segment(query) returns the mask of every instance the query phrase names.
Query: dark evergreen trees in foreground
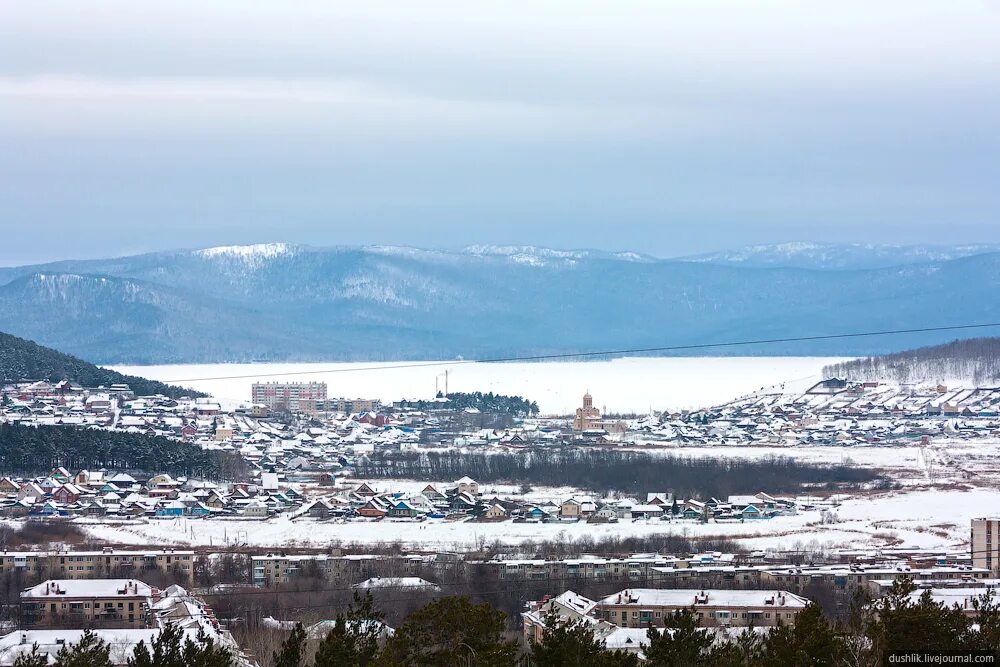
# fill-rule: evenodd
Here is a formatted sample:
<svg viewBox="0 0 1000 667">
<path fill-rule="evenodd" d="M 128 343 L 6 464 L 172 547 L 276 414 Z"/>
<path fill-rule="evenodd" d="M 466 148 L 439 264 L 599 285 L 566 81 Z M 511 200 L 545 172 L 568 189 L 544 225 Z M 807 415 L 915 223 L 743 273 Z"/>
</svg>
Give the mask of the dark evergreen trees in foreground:
<svg viewBox="0 0 1000 667">
<path fill-rule="evenodd" d="M 165 437 L 90 428 L 59 426 L 28 426 L 16 424 L 0 424 L 0 474 L 44 474 L 56 467 L 63 466 L 70 470 L 101 469 L 195 476 L 213 479 L 238 479 L 246 472 L 245 463 L 235 454 L 202 449 L 198 446 Z"/>
<path fill-rule="evenodd" d="M 391 636 L 384 634 L 384 615 L 375 608 L 370 594 L 356 597 L 346 611 L 337 615 L 331 630 L 318 643 L 309 639 L 299 624 L 264 667 L 450 667 L 458 665 L 489 667 L 705 667 L 888 667 L 891 653 L 925 653 L 976 654 L 986 657 L 975 664 L 991 664 L 987 660 L 1000 661 L 1000 608 L 989 591 L 974 603 L 979 618 L 971 619 L 962 610 L 935 603 L 927 592 L 914 600 L 912 582 L 897 582 L 885 597 L 874 602 L 859 598 L 845 621 L 831 622 L 816 604 L 811 604 L 799 614 L 794 625 L 780 625 L 763 633 L 747 627 L 732 640 L 719 640 L 699 625 L 694 610 L 682 610 L 665 618 L 662 629 L 651 627 L 642 660 L 634 653 L 607 650 L 594 635 L 592 622 L 583 621 L 560 624 L 551 615 L 541 641 L 526 648 L 508 634 L 505 614 L 485 603 L 475 604 L 465 597 L 442 597 L 413 612 Z M 128 663 L 129 667 L 236 667 L 234 656 L 204 636 L 182 642 L 180 630 L 166 629 L 150 647 L 139 645 Z M 63 647 L 56 659 L 56 667 L 109 667 L 108 646 L 89 631 L 77 645 Z M 31 653 L 20 656 L 14 667 L 43 667 L 44 657 Z"/>
</svg>

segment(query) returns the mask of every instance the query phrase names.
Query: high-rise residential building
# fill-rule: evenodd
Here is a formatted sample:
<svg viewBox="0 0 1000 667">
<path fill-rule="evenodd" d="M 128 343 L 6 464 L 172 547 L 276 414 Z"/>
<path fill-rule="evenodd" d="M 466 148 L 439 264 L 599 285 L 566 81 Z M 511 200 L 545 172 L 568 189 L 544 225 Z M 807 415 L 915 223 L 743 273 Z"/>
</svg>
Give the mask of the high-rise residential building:
<svg viewBox="0 0 1000 667">
<path fill-rule="evenodd" d="M 252 403 L 266 405 L 270 410 L 281 412 L 304 412 L 309 413 L 324 410 L 327 399 L 327 386 L 325 382 L 291 383 L 267 382 L 269 383 L 253 383 L 252 388 Z"/>
<path fill-rule="evenodd" d="M 1000 518 L 978 518 L 971 521 L 971 540 L 972 562 L 974 567 L 979 567 L 988 569 L 993 577 L 1000 576 Z"/>
</svg>

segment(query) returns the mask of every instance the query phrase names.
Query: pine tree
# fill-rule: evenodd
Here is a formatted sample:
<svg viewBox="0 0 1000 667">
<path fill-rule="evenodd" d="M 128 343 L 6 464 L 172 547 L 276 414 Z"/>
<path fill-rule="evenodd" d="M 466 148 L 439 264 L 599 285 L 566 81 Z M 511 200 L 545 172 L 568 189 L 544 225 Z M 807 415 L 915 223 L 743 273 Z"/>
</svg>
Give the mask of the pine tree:
<svg viewBox="0 0 1000 667">
<path fill-rule="evenodd" d="M 692 609 L 684 609 L 667 616 L 664 629 L 660 632 L 651 627 L 648 634 L 650 643 L 645 652 L 648 663 L 651 667 L 710 667 L 713 638 L 704 629 L 699 627 L 697 618 Z"/>
<path fill-rule="evenodd" d="M 1000 658 L 1000 607 L 997 603 L 995 593 L 991 590 L 973 600 L 973 607 L 977 613 L 976 621 L 979 626 L 979 632 L 975 634 L 970 650 L 974 650 L 992 653 L 996 658 Z"/>
<path fill-rule="evenodd" d="M 59 649 L 55 657 L 55 667 L 113 667 L 110 658 L 110 646 L 95 634 L 92 630 L 87 629 L 82 635 L 80 641 L 72 645 L 65 645 Z"/>
<path fill-rule="evenodd" d="M 516 662 L 517 642 L 504 640 L 507 615 L 485 603 L 474 606 L 467 598 L 453 596 L 436 600 L 413 612 L 397 630 L 378 657 L 379 664 L 392 665 L 404 664 L 431 667 L 453 667 L 457 665 L 475 665 L 479 667 L 508 667 Z"/>
<path fill-rule="evenodd" d="M 762 654 L 758 664 L 762 667 L 831 667 L 836 664 L 840 652 L 840 643 L 833 630 L 818 605 L 810 604 L 796 616 L 794 625 L 781 624 L 771 630 L 763 641 Z"/>
<path fill-rule="evenodd" d="M 529 665 L 535 667 L 632 667 L 638 666 L 638 659 L 636 655 L 618 651 L 608 651 L 602 642 L 596 639 L 590 626 L 583 621 L 563 622 L 554 612 L 545 617 L 545 628 L 542 639 L 531 646 Z"/>
<path fill-rule="evenodd" d="M 315 655 L 313 667 L 360 667 L 361 663 L 356 636 L 347 628 L 346 618 L 342 615 L 338 615 L 333 628 L 319 644 Z"/>
<path fill-rule="evenodd" d="M 141 641 L 133 650 L 133 654 L 128 661 L 128 667 L 231 667 L 234 663 L 233 657 L 228 649 L 215 645 L 214 640 L 199 630 L 196 642 L 188 638 L 182 643 L 183 631 L 178 627 L 168 623 L 152 642 L 152 651 Z"/>
<path fill-rule="evenodd" d="M 206 635 L 203 631 L 199 630 L 197 641 L 187 640 L 184 647 L 184 663 L 186 667 L 235 667 L 235 661 L 231 652 L 225 647 L 217 646 L 212 638 Z"/>
<path fill-rule="evenodd" d="M 762 644 L 760 636 L 751 627 L 746 629 L 733 641 L 728 641 L 711 648 L 706 662 L 714 667 L 758 667 L 761 658 Z"/>
<path fill-rule="evenodd" d="M 925 590 L 915 603 L 910 596 L 914 589 L 913 582 L 906 578 L 895 582 L 885 597 L 878 601 L 874 609 L 873 619 L 869 624 L 870 639 L 873 644 L 881 646 L 884 652 L 925 651 L 965 651 L 973 642 L 969 620 L 960 609 L 947 607 L 933 601 L 929 591 Z"/>
<path fill-rule="evenodd" d="M 34 643 L 30 653 L 23 653 L 19 655 L 13 663 L 13 667 L 48 667 L 48 654 L 38 652 L 38 644 Z"/>
<path fill-rule="evenodd" d="M 297 623 L 289 636 L 283 643 L 279 652 L 275 652 L 273 658 L 274 667 L 300 667 L 305 651 L 305 633 L 301 623 Z"/>
</svg>

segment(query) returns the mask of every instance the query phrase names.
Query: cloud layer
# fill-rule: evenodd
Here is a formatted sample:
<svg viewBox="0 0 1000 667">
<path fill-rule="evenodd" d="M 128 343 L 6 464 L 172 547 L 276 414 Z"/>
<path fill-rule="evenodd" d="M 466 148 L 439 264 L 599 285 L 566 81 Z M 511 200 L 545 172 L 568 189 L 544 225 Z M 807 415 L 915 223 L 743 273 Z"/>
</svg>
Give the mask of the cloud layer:
<svg viewBox="0 0 1000 667">
<path fill-rule="evenodd" d="M 663 255 L 792 238 L 889 241 L 997 241 L 1000 177 L 1000 12 L 993 3 L 921 1 L 810 3 L 784 1 L 594 2 L 155 3 L 40 1 L 0 5 L 0 227 L 25 241 L 0 248 L 0 263 L 209 244 L 278 239 L 319 244 L 380 242 L 437 245 L 495 242 L 638 249 Z"/>
</svg>

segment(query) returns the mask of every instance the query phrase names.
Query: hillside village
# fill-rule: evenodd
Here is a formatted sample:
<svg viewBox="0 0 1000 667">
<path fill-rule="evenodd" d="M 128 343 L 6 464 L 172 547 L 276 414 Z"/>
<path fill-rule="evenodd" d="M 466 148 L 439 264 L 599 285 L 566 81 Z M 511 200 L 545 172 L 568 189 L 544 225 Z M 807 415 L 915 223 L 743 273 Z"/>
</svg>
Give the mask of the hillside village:
<svg viewBox="0 0 1000 667">
<path fill-rule="evenodd" d="M 763 392 L 705 410 L 631 415 L 603 415 L 588 392 L 574 415 L 550 417 L 490 413 L 437 400 L 304 399 L 297 409 L 251 402 L 229 409 L 216 399 L 135 395 L 127 384 L 86 388 L 70 382 L 28 381 L 4 385 L 0 391 L 0 427 L 74 428 L 168 438 L 197 449 L 234 455 L 246 464 L 242 479 L 217 479 L 162 470 L 55 468 L 37 475 L 8 474 L 0 479 L 0 514 L 12 520 L 80 520 L 85 525 L 213 520 L 232 523 L 234 539 L 223 553 L 179 549 L 13 550 L 0 557 L 0 571 L 41 580 L 30 590 L 69 591 L 76 579 L 167 571 L 180 584 L 190 584 L 200 559 L 246 558 L 246 577 L 231 585 L 278 591 L 305 576 L 317 576 L 381 594 L 403 588 L 415 594 L 442 595 L 455 577 L 517 582 L 573 581 L 600 595 L 553 591 L 527 606 L 520 619 L 522 639 L 529 645 L 543 637 L 550 618 L 587 623 L 603 646 L 643 655 L 649 637 L 645 625 L 690 606 L 719 641 L 730 639 L 735 628 L 751 622 L 761 630 L 780 621 L 791 623 L 804 606 L 801 590 L 821 584 L 842 597 L 859 588 L 878 598 L 897 579 L 913 580 L 937 597 L 966 604 L 996 585 L 994 564 L 971 552 L 920 549 L 829 554 L 826 562 L 807 564 L 782 551 L 690 554 L 582 554 L 572 557 L 519 553 L 414 552 L 398 555 L 308 549 L 262 552 L 247 535 L 257 522 L 321 527 L 353 523 L 468 524 L 487 530 L 501 524 L 540 524 L 557 536 L 564 526 L 634 524 L 680 531 L 697 524 L 760 524 L 795 516 L 822 523 L 850 496 L 844 493 L 784 494 L 762 489 L 754 493 L 681 497 L 668 487 L 605 495 L 580 490 L 563 492 L 472 479 L 363 479 L 357 465 L 379 455 L 453 451 L 521 453 L 537 448 L 560 450 L 684 451 L 686 447 L 759 447 L 765 450 L 818 446 L 865 449 L 1000 437 L 1000 389 L 849 382 L 831 377 L 798 394 Z M 158 614 L 189 594 L 177 585 L 164 593 L 137 581 L 95 580 L 84 596 L 88 601 L 136 588 L 143 614 L 103 619 L 105 637 L 163 629 Z M 29 641 L 50 642 L 44 616 L 31 617 L 32 593 L 26 590 L 20 622 Z M 246 665 L 258 664 L 210 614 L 206 618 Z M 0 664 L 9 664 L 25 645 L 8 637 L 0 638 Z M 90 622 L 70 617 L 61 621 L 77 628 Z M 633 587 L 605 593 L 615 581 Z M 206 604 L 194 598 L 185 608 Z"/>
<path fill-rule="evenodd" d="M 398 486 L 391 480 L 365 483 L 354 480 L 354 463 L 379 453 L 450 449 L 521 452 L 534 447 L 663 447 L 749 445 L 773 447 L 832 445 L 846 448 L 929 442 L 937 438 L 970 439 L 1000 436 L 1000 389 L 892 385 L 827 379 L 797 395 L 774 393 L 751 396 L 703 411 L 605 419 L 587 394 L 575 419 L 519 417 L 503 428 L 476 428 L 486 417 L 476 410 L 415 409 L 411 400 L 385 406 L 376 401 L 338 401 L 334 405 L 364 404 L 372 410 L 352 413 L 313 410 L 291 414 L 253 403 L 227 411 L 216 400 L 134 395 L 127 385 L 88 389 L 69 382 L 23 382 L 3 386 L 0 423 L 90 428 L 168 437 L 200 448 L 236 454 L 249 466 L 244 480 L 208 480 L 153 471 L 55 469 L 40 477 L 8 476 L 0 481 L 0 513 L 12 517 L 41 516 L 202 517 L 261 520 L 280 515 L 295 520 L 364 521 L 377 519 L 546 522 L 691 521 L 746 521 L 826 509 L 836 504 L 835 498 L 771 496 L 766 489 L 752 496 L 675 498 L 670 489 L 649 489 L 635 497 L 599 498 L 581 492 L 559 498 L 491 491 L 468 477 L 450 483 L 433 480 Z"/>
</svg>

